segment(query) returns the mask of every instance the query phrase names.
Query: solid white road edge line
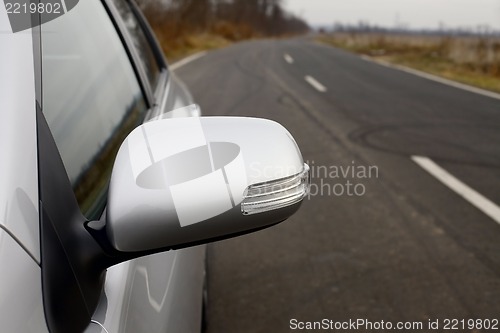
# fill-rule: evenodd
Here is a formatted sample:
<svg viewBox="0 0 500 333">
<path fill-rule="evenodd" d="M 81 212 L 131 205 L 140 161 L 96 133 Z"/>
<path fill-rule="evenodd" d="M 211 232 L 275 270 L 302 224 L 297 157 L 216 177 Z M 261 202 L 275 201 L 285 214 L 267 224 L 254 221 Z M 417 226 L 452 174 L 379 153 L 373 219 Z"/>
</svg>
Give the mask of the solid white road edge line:
<svg viewBox="0 0 500 333">
<path fill-rule="evenodd" d="M 378 64 L 382 66 L 398 70 L 440 83 L 460 89 L 492 98 L 500 100 L 500 94 L 483 89 L 475 87 L 469 85 L 454 81 L 431 74 L 404 66 L 390 63 L 385 61 L 376 59 L 366 55 L 361 55 L 360 58 L 366 61 Z"/>
<path fill-rule="evenodd" d="M 426 171 L 436 178 L 445 185 L 491 218 L 499 224 L 500 224 L 500 208 L 494 203 L 449 173 L 427 157 L 419 156 L 411 156 L 411 159 Z"/>
<path fill-rule="evenodd" d="M 307 82 L 317 90 L 321 92 L 326 92 L 327 90 L 328 89 L 312 77 L 308 75 L 303 78 L 307 81 Z"/>
<path fill-rule="evenodd" d="M 175 70 L 197 59 L 203 56 L 207 53 L 206 51 L 202 51 L 202 52 L 197 53 L 180 60 L 177 62 L 169 66 L 169 67 L 171 70 Z"/>
</svg>

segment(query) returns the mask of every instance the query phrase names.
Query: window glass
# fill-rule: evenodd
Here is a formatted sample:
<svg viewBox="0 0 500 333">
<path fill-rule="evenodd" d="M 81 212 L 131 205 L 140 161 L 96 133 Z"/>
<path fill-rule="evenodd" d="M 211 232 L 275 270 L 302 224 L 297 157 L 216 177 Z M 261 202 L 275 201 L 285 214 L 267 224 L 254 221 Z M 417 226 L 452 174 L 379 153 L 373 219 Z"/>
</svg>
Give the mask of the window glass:
<svg viewBox="0 0 500 333">
<path fill-rule="evenodd" d="M 99 0 L 87 0 L 79 2 L 77 6 L 66 14 L 42 26 L 42 73 L 43 111 L 56 142 L 82 212 L 89 218 L 98 218 L 105 204 L 108 184 L 115 156 L 121 143 L 129 132 L 143 120 L 146 106 L 140 87 L 126 52 L 116 31 L 105 9 Z"/>
<path fill-rule="evenodd" d="M 160 73 L 160 69 L 152 47 L 139 21 L 133 11 L 129 2 L 122 0 L 112 0 L 118 10 L 133 41 L 134 45 L 152 88 L 154 90 Z"/>
</svg>

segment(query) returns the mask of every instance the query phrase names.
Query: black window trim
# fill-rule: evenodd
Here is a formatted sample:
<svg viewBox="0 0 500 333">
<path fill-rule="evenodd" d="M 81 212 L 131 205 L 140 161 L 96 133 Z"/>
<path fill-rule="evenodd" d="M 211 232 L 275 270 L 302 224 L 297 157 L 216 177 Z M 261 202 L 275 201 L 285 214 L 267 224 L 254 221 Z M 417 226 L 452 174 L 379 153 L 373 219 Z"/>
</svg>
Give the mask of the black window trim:
<svg viewBox="0 0 500 333">
<path fill-rule="evenodd" d="M 128 3 L 140 26 L 144 31 L 147 41 L 151 47 L 156 61 L 160 70 L 160 73 L 155 87 L 151 87 L 147 75 L 134 44 L 129 32 L 118 10 L 114 5 L 112 0 L 102 0 L 102 1 L 112 20 L 126 50 L 130 60 L 133 66 L 148 104 L 148 114 L 146 118 L 147 120 L 149 115 L 156 113 L 156 109 L 160 104 L 164 96 L 169 78 L 168 65 L 160 46 L 149 24 L 136 3 L 131 0 L 121 0 Z"/>
<path fill-rule="evenodd" d="M 139 55 L 136 50 L 131 37 L 118 11 L 111 0 L 101 0 L 119 36 L 133 68 L 142 91 L 149 110 L 153 109 L 156 104 L 154 93 L 147 77 L 147 74 L 141 63 Z"/>
<path fill-rule="evenodd" d="M 153 106 L 148 112 L 145 120 L 148 120 L 161 112 L 161 107 L 167 94 L 168 83 L 170 78 L 167 59 L 165 57 L 162 49 L 149 23 L 137 4 L 134 0 L 122 0 L 130 4 L 131 9 L 143 31 L 156 59 L 160 72 L 156 86 L 153 92 L 154 100 Z"/>
<path fill-rule="evenodd" d="M 133 0 L 124 0 L 129 3 L 133 12 L 145 34 L 148 41 L 151 47 L 157 62 L 160 70 L 167 69 L 168 66 L 162 50 L 158 41 L 152 29 L 147 20 L 138 6 Z"/>
</svg>

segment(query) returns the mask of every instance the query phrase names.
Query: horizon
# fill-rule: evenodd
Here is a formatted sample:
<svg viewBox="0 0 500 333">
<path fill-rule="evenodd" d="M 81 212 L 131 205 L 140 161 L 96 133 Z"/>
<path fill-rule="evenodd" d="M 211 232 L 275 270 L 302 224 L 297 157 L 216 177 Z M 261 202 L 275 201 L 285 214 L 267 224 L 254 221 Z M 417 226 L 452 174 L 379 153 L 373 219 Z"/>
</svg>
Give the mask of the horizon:
<svg viewBox="0 0 500 333">
<path fill-rule="evenodd" d="M 450 30 L 465 29 L 469 31 L 488 30 L 500 31 L 500 0 L 482 0 L 479 6 L 477 0 L 442 0 L 438 2 L 431 0 L 380 0 L 376 3 L 364 0 L 352 0 L 348 2 L 340 0 L 331 0 L 327 2 L 323 0 L 285 0 L 283 6 L 291 13 L 305 20 L 313 28 L 332 28 L 335 23 L 354 26 L 362 22 L 369 25 L 384 28 L 390 28 L 414 30 Z"/>
</svg>

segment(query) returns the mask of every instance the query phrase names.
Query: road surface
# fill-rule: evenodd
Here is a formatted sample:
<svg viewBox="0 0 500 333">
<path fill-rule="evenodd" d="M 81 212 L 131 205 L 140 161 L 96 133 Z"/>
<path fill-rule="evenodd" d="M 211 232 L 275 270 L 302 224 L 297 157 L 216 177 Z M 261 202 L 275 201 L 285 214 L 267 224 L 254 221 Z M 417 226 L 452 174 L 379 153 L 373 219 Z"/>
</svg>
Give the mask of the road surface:
<svg viewBox="0 0 500 333">
<path fill-rule="evenodd" d="M 294 217 L 275 227 L 246 236 L 211 244 L 208 251 L 209 281 L 208 332 L 290 332 L 290 319 L 301 321 L 364 319 L 391 322 L 440 320 L 441 329 L 445 318 L 500 318 L 500 217 L 497 210 L 500 203 L 500 100 L 476 94 L 371 62 L 344 51 L 303 39 L 273 41 L 253 41 L 210 52 L 174 71 L 187 84 L 205 115 L 232 115 L 270 118 L 283 124 L 295 137 L 306 160 L 315 172 L 311 196 Z"/>
</svg>

